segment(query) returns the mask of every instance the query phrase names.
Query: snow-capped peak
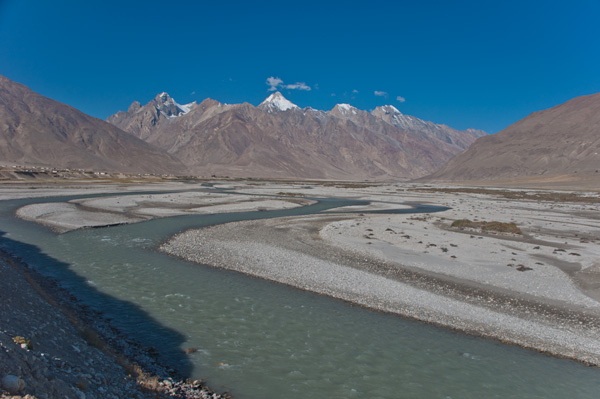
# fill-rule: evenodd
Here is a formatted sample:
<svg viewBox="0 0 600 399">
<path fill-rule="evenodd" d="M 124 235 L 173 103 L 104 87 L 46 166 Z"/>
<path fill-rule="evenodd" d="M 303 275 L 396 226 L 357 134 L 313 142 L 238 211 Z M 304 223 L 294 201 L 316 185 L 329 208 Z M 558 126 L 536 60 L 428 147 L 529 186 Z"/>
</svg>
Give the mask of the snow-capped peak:
<svg viewBox="0 0 600 399">
<path fill-rule="evenodd" d="M 430 131 L 438 126 L 431 122 L 427 122 L 412 116 L 402 114 L 398 109 L 391 105 L 377 106 L 376 109 L 372 111 L 372 115 L 382 119 L 396 127 L 404 129 L 426 131 Z"/>
<path fill-rule="evenodd" d="M 345 117 L 349 117 L 353 115 L 357 115 L 359 110 L 349 104 L 343 103 L 339 103 L 341 104 L 336 104 L 336 106 L 332 109 L 332 113 L 333 112 L 339 116 Z"/>
<path fill-rule="evenodd" d="M 337 104 L 337 106 L 339 109 L 339 110 L 344 112 L 347 113 L 351 112 L 351 113 L 355 114 L 357 113 L 357 109 L 349 104 L 343 103 L 339 104 Z"/>
<path fill-rule="evenodd" d="M 163 104 L 168 105 L 175 104 L 175 102 L 173 98 L 169 96 L 169 94 L 165 92 L 162 92 L 155 97 L 155 102 L 159 104 Z"/>
<path fill-rule="evenodd" d="M 284 111 L 295 108 L 299 108 L 298 106 L 292 103 L 288 100 L 278 91 L 277 91 L 265 99 L 258 107 L 265 109 L 269 112 L 278 111 Z"/>
<path fill-rule="evenodd" d="M 154 101 L 156 109 L 161 113 L 167 117 L 171 118 L 175 118 L 186 114 L 197 105 L 196 102 L 194 102 L 184 105 L 179 104 L 171 97 L 166 92 L 162 92 L 156 96 Z"/>
<path fill-rule="evenodd" d="M 392 105 L 384 105 L 386 106 L 379 107 L 377 108 L 381 108 L 381 110 L 387 114 L 401 114 L 401 112 L 396 108 Z"/>
</svg>

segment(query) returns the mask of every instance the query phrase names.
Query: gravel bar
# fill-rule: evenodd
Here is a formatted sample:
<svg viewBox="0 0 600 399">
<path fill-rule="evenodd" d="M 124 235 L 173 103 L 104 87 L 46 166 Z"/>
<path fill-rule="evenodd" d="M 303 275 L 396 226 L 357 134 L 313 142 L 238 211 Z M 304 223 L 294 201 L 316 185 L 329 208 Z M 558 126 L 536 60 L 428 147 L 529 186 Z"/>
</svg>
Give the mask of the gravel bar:
<svg viewBox="0 0 600 399">
<path fill-rule="evenodd" d="M 409 267 L 397 262 L 386 262 L 361 251 L 355 251 L 333 245 L 321 239 L 319 232 L 328 224 L 356 218 L 356 215 L 338 215 L 332 216 L 315 215 L 300 217 L 237 222 L 181 233 L 160 247 L 163 251 L 193 262 L 236 271 L 380 310 L 477 335 L 496 339 L 558 356 L 575 359 L 590 365 L 600 365 L 600 330 L 598 313 L 585 308 L 555 303 L 542 297 L 535 297 L 501 288 L 455 278 L 421 269 Z"/>
</svg>

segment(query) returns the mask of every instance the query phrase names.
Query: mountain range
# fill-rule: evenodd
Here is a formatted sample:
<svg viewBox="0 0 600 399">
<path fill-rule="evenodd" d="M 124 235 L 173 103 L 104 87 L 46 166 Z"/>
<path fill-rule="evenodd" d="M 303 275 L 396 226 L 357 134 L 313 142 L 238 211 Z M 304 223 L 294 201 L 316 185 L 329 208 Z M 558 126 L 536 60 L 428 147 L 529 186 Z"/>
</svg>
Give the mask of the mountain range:
<svg viewBox="0 0 600 399">
<path fill-rule="evenodd" d="M 576 98 L 555 107 L 534 113 L 493 135 L 471 129 L 461 131 L 403 114 L 391 105 L 378 107 L 370 112 L 360 110 L 348 104 L 338 104 L 329 111 L 298 107 L 277 91 L 256 107 L 250 104 L 224 104 L 211 99 L 182 105 L 163 92 L 145 105 L 135 101 L 126 112 L 121 111 L 103 121 L 85 114 L 67 105 L 45 97 L 0 75 L 0 164 L 126 172 L 208 176 L 304 178 L 356 180 L 404 180 L 416 178 L 434 182 L 498 181 L 523 178 L 549 179 L 555 176 L 600 176 L 600 93 Z"/>
<path fill-rule="evenodd" d="M 135 101 L 126 112 L 121 111 L 106 119 L 109 123 L 165 151 L 185 164 L 190 174 L 244 177 L 308 178 L 353 180 L 374 179 L 409 179 L 426 175 L 438 169 L 452 157 L 462 151 L 485 133 L 479 130 L 458 131 L 447 126 L 424 121 L 401 113 L 393 106 L 378 107 L 370 113 L 345 104 L 339 104 L 329 111 L 321 111 L 308 107 L 303 109 L 290 102 L 280 92 L 275 92 L 256 107 L 248 103 L 236 104 L 224 104 L 211 99 L 184 105 L 179 104 L 166 93 L 161 93 L 144 106 Z"/>
<path fill-rule="evenodd" d="M 600 177 L 600 93 L 578 97 L 549 109 L 535 112 L 495 134 L 479 138 L 470 148 L 450 161 L 443 167 L 425 180 L 442 182 L 491 180 L 525 178 L 532 180 L 564 179 L 571 178 L 581 179 L 583 175 Z"/>
</svg>

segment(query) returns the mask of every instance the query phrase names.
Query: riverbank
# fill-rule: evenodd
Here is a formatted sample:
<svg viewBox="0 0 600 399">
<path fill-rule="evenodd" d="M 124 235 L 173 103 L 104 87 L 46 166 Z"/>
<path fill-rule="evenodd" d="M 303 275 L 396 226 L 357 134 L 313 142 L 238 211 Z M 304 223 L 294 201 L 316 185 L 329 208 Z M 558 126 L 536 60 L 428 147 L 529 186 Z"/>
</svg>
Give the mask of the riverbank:
<svg viewBox="0 0 600 399">
<path fill-rule="evenodd" d="M 166 367 L 161 365 L 143 348 L 121 335 L 103 317 L 80 305 L 78 301 L 56 283 L 40 275 L 19 260 L 0 251 L 0 353 L 0 379 L 7 378 L 8 385 L 0 383 L 0 398 L 68 397 L 79 398 L 227 398 L 228 396 L 214 393 L 199 381 L 183 381 Z M 51 197 L 69 195 L 103 195 L 107 193 L 119 193 L 126 194 L 130 191 L 169 191 L 183 186 L 179 184 L 145 184 L 127 185 L 111 183 L 103 184 L 92 184 L 85 182 L 62 184 L 2 184 L 0 192 L 0 200 Z M 75 207 L 65 203 L 58 203 L 59 208 L 67 208 L 62 220 L 58 218 L 63 224 L 80 216 L 72 212 Z M 123 223 L 127 216 L 109 213 L 116 224 Z M 88 219 L 82 218 L 75 227 L 90 224 Z M 89 213 L 96 216 L 93 210 Z"/>
<path fill-rule="evenodd" d="M 130 342 L 109 326 L 100 315 L 94 314 L 79 305 L 77 301 L 55 283 L 39 275 L 20 261 L 0 251 L 0 356 L 0 398 L 56 398 L 60 397 L 79 398 L 195 398 L 212 399 L 229 397 L 213 393 L 199 381 L 180 381 L 164 367 L 157 363 L 134 343 Z"/>
</svg>

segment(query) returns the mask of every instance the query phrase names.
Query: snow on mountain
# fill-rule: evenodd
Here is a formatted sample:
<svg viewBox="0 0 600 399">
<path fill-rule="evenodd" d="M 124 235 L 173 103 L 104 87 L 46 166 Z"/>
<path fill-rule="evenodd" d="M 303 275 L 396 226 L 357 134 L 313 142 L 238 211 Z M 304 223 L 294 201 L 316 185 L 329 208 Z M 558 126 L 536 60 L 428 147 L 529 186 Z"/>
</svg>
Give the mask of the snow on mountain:
<svg viewBox="0 0 600 399">
<path fill-rule="evenodd" d="M 278 91 L 272 94 L 259 105 L 259 109 L 260 108 L 267 111 L 267 112 L 286 111 L 290 109 L 299 108 L 298 106 L 292 103 L 288 100 Z"/>
<path fill-rule="evenodd" d="M 171 97 L 165 92 L 158 94 L 153 101 L 156 108 L 158 112 L 169 118 L 175 118 L 182 115 L 186 114 L 197 105 L 195 101 L 191 103 L 183 105 L 179 104 Z"/>
<path fill-rule="evenodd" d="M 412 116 L 403 114 L 392 105 L 378 106 L 372 113 L 373 115 L 383 119 L 387 122 L 395 126 L 403 129 L 428 131 L 434 129 L 441 127 L 432 122 L 422 120 Z"/>
<path fill-rule="evenodd" d="M 337 104 L 336 106 L 341 113 L 344 114 L 357 114 L 357 108 L 354 107 L 349 104 L 343 103 L 341 104 Z"/>
<path fill-rule="evenodd" d="M 398 109 L 391 105 L 386 105 L 381 107 L 381 109 L 387 114 L 398 114 L 402 115 L 400 111 Z"/>
<path fill-rule="evenodd" d="M 181 109 L 183 114 L 187 114 L 189 112 L 194 108 L 197 106 L 197 102 L 195 101 L 192 102 L 187 104 L 181 105 L 176 103 L 177 106 Z"/>
<path fill-rule="evenodd" d="M 473 129 L 468 129 L 462 132 L 445 125 L 422 120 L 413 116 L 403 114 L 392 105 L 379 106 L 371 112 L 372 115 L 381 119 L 387 123 L 397 128 L 420 133 L 430 138 L 434 138 L 458 147 L 463 149 L 468 147 L 474 140 L 472 139 L 487 135 L 484 131 Z"/>
<path fill-rule="evenodd" d="M 194 173 L 209 175 L 218 173 L 234 176 L 262 176 L 354 179 L 415 178 L 430 173 L 473 142 L 476 137 L 468 132 L 464 133 L 402 114 L 393 106 L 379 107 L 371 113 L 346 104 L 338 104 L 329 111 L 323 111 L 308 107 L 301 109 L 289 101 L 279 92 L 273 92 L 257 107 L 247 103 L 226 105 L 208 98 L 197 105 L 181 106 L 166 93 L 162 93 L 143 107 L 135 101 L 127 112 L 121 111 L 107 119 L 113 124 L 177 157 Z M 184 114 L 187 108 L 193 107 L 192 111 Z M 426 128 L 419 131 L 418 126 Z M 399 128 L 403 125 L 411 128 Z"/>
</svg>

